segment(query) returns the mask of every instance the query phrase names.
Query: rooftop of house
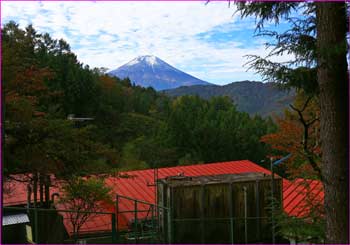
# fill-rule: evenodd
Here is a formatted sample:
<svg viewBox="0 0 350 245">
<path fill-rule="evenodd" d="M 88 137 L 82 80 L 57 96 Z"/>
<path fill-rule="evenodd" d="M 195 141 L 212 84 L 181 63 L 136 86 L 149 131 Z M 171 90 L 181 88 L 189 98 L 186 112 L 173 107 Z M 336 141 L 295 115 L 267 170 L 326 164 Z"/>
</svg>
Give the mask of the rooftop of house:
<svg viewBox="0 0 350 245">
<path fill-rule="evenodd" d="M 171 176 L 184 176 L 190 177 L 205 176 L 238 174 L 251 173 L 246 176 L 271 175 L 270 171 L 248 160 L 242 160 L 240 161 L 234 161 L 193 165 L 162 168 L 158 169 L 158 179 L 164 179 Z M 315 180 L 311 180 L 297 179 L 293 181 L 282 179 L 282 189 L 283 209 L 289 216 L 301 217 L 305 216 L 310 208 L 310 203 L 318 204 L 323 202 L 324 195 L 323 191 L 322 182 Z M 156 203 L 155 196 L 154 173 L 154 169 L 148 169 L 144 170 L 125 171 L 106 178 L 105 182 L 112 190 L 113 195 L 117 194 L 155 204 Z M 3 206 L 23 205 L 27 203 L 27 187 L 25 182 L 12 181 L 4 185 L 8 185 L 11 190 L 3 194 Z M 111 217 L 108 215 L 97 215 L 89 219 L 81 228 L 81 233 L 111 231 Z M 125 212 L 118 215 L 118 229 L 127 228 L 129 223 L 135 217 L 132 212 Z M 134 207 L 132 202 L 125 200 L 120 200 L 118 207 L 119 211 L 131 211 Z M 115 205 L 106 204 L 103 211 L 108 212 L 115 212 Z M 57 181 L 51 192 L 61 192 L 61 182 Z M 72 228 L 67 219 L 63 220 L 68 233 L 72 233 Z M 61 204 L 57 203 L 56 208 L 65 208 Z M 142 219 L 144 213 L 140 213 L 138 218 Z M 211 177 L 199 177 L 198 179 L 204 178 L 211 179 Z M 238 179 L 240 177 L 229 177 Z"/>
</svg>

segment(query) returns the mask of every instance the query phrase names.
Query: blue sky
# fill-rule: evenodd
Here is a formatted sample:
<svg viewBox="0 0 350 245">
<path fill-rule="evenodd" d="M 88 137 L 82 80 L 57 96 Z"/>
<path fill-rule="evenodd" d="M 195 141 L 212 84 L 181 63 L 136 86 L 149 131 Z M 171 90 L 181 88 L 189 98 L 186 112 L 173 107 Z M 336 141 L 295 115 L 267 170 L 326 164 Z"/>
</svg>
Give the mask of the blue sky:
<svg viewBox="0 0 350 245">
<path fill-rule="evenodd" d="M 250 54 L 263 56 L 267 54 L 264 44 L 267 40 L 263 38 L 254 37 L 254 19 L 246 19 L 242 20 L 238 14 L 234 14 L 235 10 L 234 5 L 228 6 L 227 2 L 211 2 L 207 4 L 198 1 L 188 2 L 33 2 L 1 2 L 1 20 L 2 24 L 14 19 L 22 28 L 31 23 L 38 32 L 47 32 L 56 39 L 63 38 L 70 44 L 73 52 L 77 54 L 79 60 L 91 67 L 103 67 L 114 69 L 141 55 L 155 55 L 177 68 L 206 81 L 222 85 L 235 81 L 246 80 L 261 80 L 260 76 L 251 71 L 247 71 L 245 64 L 248 60 L 244 56 Z M 275 58 L 284 61 L 291 57 L 285 56 Z M 286 24 L 282 24 L 278 29 L 286 28 Z"/>
</svg>

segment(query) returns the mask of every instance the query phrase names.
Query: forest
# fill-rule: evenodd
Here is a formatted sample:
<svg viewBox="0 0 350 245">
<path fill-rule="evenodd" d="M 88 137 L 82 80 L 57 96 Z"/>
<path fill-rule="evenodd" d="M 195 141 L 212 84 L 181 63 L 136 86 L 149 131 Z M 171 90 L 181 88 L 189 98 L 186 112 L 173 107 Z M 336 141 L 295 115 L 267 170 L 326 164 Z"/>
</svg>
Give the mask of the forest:
<svg viewBox="0 0 350 245">
<path fill-rule="evenodd" d="M 3 61 L 2 65 L 3 77 L 5 138 L 4 147 L 4 174 L 39 172 L 37 173 L 53 173 L 65 178 L 71 175 L 83 175 L 91 173 L 110 173 L 115 171 L 224 161 L 246 159 L 259 163 L 264 162 L 271 149 L 269 145 L 260 141 L 261 137 L 276 131 L 277 127 L 271 118 L 265 119 L 259 116 L 250 116 L 246 113 L 238 111 L 234 103 L 228 97 L 214 97 L 209 100 L 202 99 L 197 96 L 184 96 L 173 99 L 152 89 L 135 86 L 128 78 L 123 80 L 106 75 L 104 69 L 91 68 L 87 65 L 80 63 L 67 42 L 63 40 L 53 40 L 48 33 L 38 33 L 31 24 L 22 30 L 15 22 L 9 22 L 2 28 L 2 39 Z M 67 120 L 69 115 L 78 118 L 88 118 L 93 119 L 88 121 Z"/>
<path fill-rule="evenodd" d="M 349 191 L 348 138 L 348 112 L 349 72 L 348 61 L 349 31 L 349 5 L 345 3 L 291 2 L 238 2 L 234 4 L 242 18 L 255 17 L 256 34 L 270 37 L 272 41 L 266 45 L 272 50 L 266 57 L 248 55 L 248 66 L 266 79 L 297 90 L 295 100 L 279 118 L 264 118 L 239 111 L 234 101 L 227 97 L 213 97 L 208 100 L 189 95 L 171 98 L 150 88 L 137 87 L 128 79 L 111 78 L 104 68 L 92 68 L 80 62 L 66 41 L 53 39 L 48 33 L 38 33 L 31 24 L 22 30 L 16 22 L 9 22 L 2 27 L 2 75 L 4 152 L 3 157 L 3 175 L 12 179 L 11 174 L 30 173 L 35 176 L 53 173 L 59 178 L 69 179 L 73 176 L 114 172 L 127 169 L 137 169 L 247 159 L 266 167 L 271 159 L 277 159 L 291 153 L 292 157 L 277 171 L 284 177 L 322 180 L 325 196 L 323 209 L 324 225 L 322 229 L 323 243 L 348 243 L 348 195 Z M 282 20 L 290 23 L 290 29 L 282 33 L 271 31 L 263 28 L 272 24 L 278 25 Z M 286 54 L 294 54 L 292 60 L 285 62 L 271 61 L 271 57 Z M 293 11 L 299 11 L 299 17 L 292 16 Z"/>
</svg>

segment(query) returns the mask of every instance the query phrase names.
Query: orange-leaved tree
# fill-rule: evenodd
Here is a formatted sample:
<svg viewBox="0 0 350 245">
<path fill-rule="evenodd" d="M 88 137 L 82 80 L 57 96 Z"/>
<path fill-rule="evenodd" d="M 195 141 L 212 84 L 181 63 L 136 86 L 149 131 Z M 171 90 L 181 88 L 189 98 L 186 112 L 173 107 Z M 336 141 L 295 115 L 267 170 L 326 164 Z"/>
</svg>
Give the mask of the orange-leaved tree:
<svg viewBox="0 0 350 245">
<path fill-rule="evenodd" d="M 309 96 L 304 93 L 299 91 L 293 104 L 290 105 L 290 110 L 286 110 L 283 117 L 277 117 L 275 120 L 278 127 L 277 132 L 263 136 L 261 141 L 271 146 L 274 151 L 274 155 L 271 157 L 281 157 L 281 155 L 288 153 L 292 153 L 292 157 L 286 163 L 288 173 L 293 177 L 298 177 L 322 179 L 320 167 L 320 160 L 321 154 L 319 128 L 319 108 L 317 96 Z"/>
</svg>

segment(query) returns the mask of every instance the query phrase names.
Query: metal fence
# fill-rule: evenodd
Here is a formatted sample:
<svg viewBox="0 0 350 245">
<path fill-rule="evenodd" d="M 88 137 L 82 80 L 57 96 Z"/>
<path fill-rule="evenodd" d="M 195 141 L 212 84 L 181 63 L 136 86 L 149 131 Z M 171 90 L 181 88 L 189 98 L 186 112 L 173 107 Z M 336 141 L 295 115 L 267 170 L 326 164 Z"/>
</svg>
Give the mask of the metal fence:
<svg viewBox="0 0 350 245">
<path fill-rule="evenodd" d="M 34 243 L 38 244 L 49 243 L 104 243 L 117 243 L 116 217 L 115 213 L 107 212 L 98 212 L 80 211 L 57 209 L 29 208 L 21 207 L 3 207 L 3 216 L 12 217 L 16 217 L 16 215 L 21 214 L 29 219 L 17 223 L 16 220 L 4 226 L 3 223 L 3 230 L 4 231 L 2 238 L 4 243 Z"/>
<path fill-rule="evenodd" d="M 170 243 L 169 237 L 171 237 L 171 228 L 168 223 L 164 223 L 164 216 L 168 217 L 170 214 L 170 209 L 151 203 L 121 195 L 116 195 L 116 207 L 117 229 L 118 242 L 123 243 Z"/>
<path fill-rule="evenodd" d="M 272 231 L 272 223 L 271 216 L 267 217 L 251 217 L 247 216 L 239 217 L 204 217 L 182 218 L 175 218 L 170 208 L 160 206 L 125 196 L 116 195 L 116 212 L 118 232 L 117 233 L 119 243 L 229 243 L 227 244 L 260 242 L 271 243 Z"/>
<path fill-rule="evenodd" d="M 116 195 L 116 212 L 93 212 L 56 209 L 29 208 L 19 207 L 3 207 L 3 217 L 18 217 L 16 214 L 25 214 L 20 217 L 27 216 L 28 220 L 3 220 L 3 243 L 44 243 L 48 244 L 77 243 L 105 244 L 110 243 L 225 243 L 229 244 L 238 243 L 272 243 L 272 238 L 276 235 L 275 242 L 282 243 L 289 242 L 281 237 L 279 232 L 280 220 L 273 224 L 272 217 L 251 217 L 246 214 L 241 217 L 210 217 L 206 216 L 181 218 L 173 217 L 171 209 L 128 197 Z M 296 234 L 306 225 L 311 225 L 310 220 L 299 219 L 285 219 L 282 226 L 291 228 L 290 237 L 300 238 Z M 83 217 L 89 217 L 78 228 L 74 227 L 75 221 Z M 276 230 L 272 229 L 273 225 L 277 226 Z"/>
</svg>

